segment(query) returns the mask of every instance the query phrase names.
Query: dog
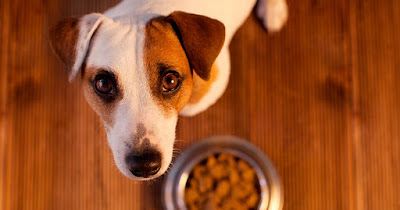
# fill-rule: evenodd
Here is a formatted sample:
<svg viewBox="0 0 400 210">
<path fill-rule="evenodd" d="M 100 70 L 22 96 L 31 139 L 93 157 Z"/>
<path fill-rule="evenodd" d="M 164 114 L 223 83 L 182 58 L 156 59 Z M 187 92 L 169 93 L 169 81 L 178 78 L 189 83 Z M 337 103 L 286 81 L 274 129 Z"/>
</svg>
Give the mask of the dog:
<svg viewBox="0 0 400 210">
<path fill-rule="evenodd" d="M 172 158 L 175 133 L 178 116 L 193 116 L 205 110 L 216 102 L 226 89 L 230 73 L 230 58 L 228 46 L 234 34 L 254 8 L 265 28 L 269 31 L 278 31 L 286 21 L 288 14 L 285 0 L 248 0 L 200 0 L 125 0 L 102 14 L 94 13 L 85 15 L 78 18 L 67 18 L 55 25 L 50 32 L 50 43 L 56 54 L 68 66 L 68 78 L 71 83 L 78 75 L 81 79 L 83 92 L 88 103 L 100 117 L 107 134 L 108 143 L 112 151 L 116 165 L 125 176 L 138 180 L 148 180 L 162 175 L 168 168 Z"/>
</svg>

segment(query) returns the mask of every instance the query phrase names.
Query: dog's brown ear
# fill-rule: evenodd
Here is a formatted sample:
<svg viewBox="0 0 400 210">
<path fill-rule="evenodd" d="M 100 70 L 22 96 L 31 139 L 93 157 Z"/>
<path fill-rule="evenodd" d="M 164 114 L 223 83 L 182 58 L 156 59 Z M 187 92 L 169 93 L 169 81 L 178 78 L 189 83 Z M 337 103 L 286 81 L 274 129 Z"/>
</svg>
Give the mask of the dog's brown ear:
<svg viewBox="0 0 400 210">
<path fill-rule="evenodd" d="M 104 16 L 100 14 L 93 13 L 93 14 L 86 15 L 79 18 L 68 18 L 61 21 L 50 30 L 50 42 L 53 49 L 58 56 L 67 66 L 69 70 L 68 75 L 69 80 L 71 83 L 79 71 L 86 56 L 91 38 L 92 36 L 99 26 Z"/>
<path fill-rule="evenodd" d="M 166 18 L 172 25 L 179 38 L 187 56 L 191 67 L 202 79 L 207 80 L 209 79 L 212 65 L 220 52 L 225 40 L 225 27 L 220 21 L 203 16 L 177 11 L 166 17 Z"/>
</svg>

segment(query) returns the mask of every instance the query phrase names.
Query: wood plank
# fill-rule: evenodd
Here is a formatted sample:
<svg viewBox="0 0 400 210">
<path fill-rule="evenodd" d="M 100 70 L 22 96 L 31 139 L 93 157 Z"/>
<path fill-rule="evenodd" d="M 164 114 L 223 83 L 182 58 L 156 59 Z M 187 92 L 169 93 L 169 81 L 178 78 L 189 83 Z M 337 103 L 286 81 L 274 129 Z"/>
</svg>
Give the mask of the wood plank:
<svg viewBox="0 0 400 210">
<path fill-rule="evenodd" d="M 1 36 L 0 41 L 1 50 L 0 63 L 0 69 L 1 74 L 0 81 L 0 209 L 4 209 L 6 200 L 5 198 L 6 196 L 4 188 L 6 184 L 6 170 L 7 152 L 8 154 L 7 145 L 7 130 L 8 116 L 7 107 L 8 99 L 7 101 L 8 91 L 7 92 L 8 84 L 8 71 L 7 67 L 8 59 L 8 49 L 9 17 L 9 1 L 0 1 L 0 32 Z"/>
<path fill-rule="evenodd" d="M 400 147 L 399 143 L 400 135 L 400 113 L 398 109 L 400 103 L 398 90 L 400 77 L 399 71 L 400 67 L 399 51 L 400 43 L 400 3 L 396 0 L 383 2 L 368 0 L 366 1 L 353 1 L 352 8 L 353 13 L 352 18 L 354 34 L 352 38 L 354 52 L 353 63 L 357 66 L 356 75 L 359 88 L 356 99 L 358 103 L 357 116 L 358 120 L 359 138 L 356 143 L 356 155 L 357 203 L 359 209 L 400 209 L 399 195 L 400 191 L 400 184 L 397 178 L 400 174 Z"/>
<path fill-rule="evenodd" d="M 309 1 L 289 2 L 291 19 L 286 29 L 276 37 L 264 35 L 260 30 L 243 30 L 257 37 L 248 47 L 246 42 L 242 44 L 243 49 L 255 49 L 253 54 L 243 56 L 250 58 L 256 56 L 255 60 L 243 61 L 241 69 L 246 69 L 249 63 L 255 63 L 256 67 L 248 83 L 252 85 L 248 94 L 252 96 L 249 108 L 250 116 L 250 134 L 248 138 L 262 148 L 270 156 L 277 166 L 282 177 L 285 191 L 285 209 L 350 209 L 350 203 L 351 195 L 348 159 L 349 152 L 348 143 L 348 117 L 350 103 L 348 74 L 350 70 L 345 55 L 348 34 L 342 28 L 346 23 L 345 6 L 342 2 L 330 1 L 321 2 Z"/>
</svg>

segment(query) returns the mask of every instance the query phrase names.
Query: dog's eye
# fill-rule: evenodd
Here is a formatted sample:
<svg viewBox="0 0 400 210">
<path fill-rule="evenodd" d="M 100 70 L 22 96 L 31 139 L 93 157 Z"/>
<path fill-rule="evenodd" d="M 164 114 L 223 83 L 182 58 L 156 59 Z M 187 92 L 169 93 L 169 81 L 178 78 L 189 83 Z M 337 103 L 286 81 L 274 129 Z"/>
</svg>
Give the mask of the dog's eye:
<svg viewBox="0 0 400 210">
<path fill-rule="evenodd" d="M 98 74 L 93 82 L 93 85 L 96 93 L 99 95 L 108 95 L 108 96 L 112 95 L 116 92 L 115 87 L 114 81 L 111 77 L 110 75 L 104 74 Z"/>
<path fill-rule="evenodd" d="M 180 83 L 180 78 L 178 73 L 176 72 L 170 71 L 165 74 L 164 75 L 162 81 L 162 88 L 164 92 L 168 92 L 176 90 L 179 87 Z"/>
<path fill-rule="evenodd" d="M 103 94 L 107 94 L 111 92 L 113 88 L 112 87 L 111 81 L 107 78 L 102 78 L 96 81 L 96 87 L 97 91 Z"/>
</svg>

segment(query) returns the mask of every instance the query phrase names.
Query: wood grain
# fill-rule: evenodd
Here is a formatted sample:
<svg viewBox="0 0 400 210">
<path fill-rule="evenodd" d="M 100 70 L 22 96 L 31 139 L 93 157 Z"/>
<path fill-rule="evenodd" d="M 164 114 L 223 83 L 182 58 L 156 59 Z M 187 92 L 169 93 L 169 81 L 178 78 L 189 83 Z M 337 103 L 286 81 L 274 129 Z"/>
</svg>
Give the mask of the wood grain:
<svg viewBox="0 0 400 210">
<path fill-rule="evenodd" d="M 396 1 L 389 1 L 381 2 L 368 0 L 361 3 L 353 3 L 352 7 L 354 12 L 352 19 L 355 34 L 352 39 L 354 48 L 353 53 L 358 56 L 353 56 L 353 61 L 357 66 L 357 84 L 359 93 L 356 95 L 358 108 L 356 114 L 358 126 L 358 138 L 355 143 L 355 152 L 357 188 L 358 207 L 368 209 L 400 209 L 400 183 L 397 179 L 400 174 L 400 155 L 399 151 L 400 127 L 399 121 L 400 115 L 398 109 L 400 105 L 398 83 L 400 76 L 400 61 L 399 57 L 400 37 L 399 29 L 400 25 L 400 3 Z"/>
<path fill-rule="evenodd" d="M 400 2 L 396 0 L 360 0 L 344 1 L 324 0 L 320 1 L 310 0 L 297 1 L 289 0 L 289 23 L 280 33 L 268 34 L 252 13 L 234 37 L 230 47 L 231 53 L 232 73 L 229 87 L 221 99 L 207 111 L 193 118 L 180 118 L 177 128 L 176 148 L 182 150 L 193 142 L 208 136 L 230 134 L 247 139 L 262 149 L 273 161 L 282 179 L 285 197 L 284 209 L 358 209 L 400 209 L 400 183 L 397 179 L 400 175 L 400 95 L 399 90 L 400 72 Z M 48 28 L 64 17 L 81 15 L 93 12 L 100 12 L 116 4 L 118 0 L 109 1 L 103 0 L 73 1 L 49 0 L 0 1 L 0 34 L 1 53 L 0 102 L 0 209 L 161 209 L 160 188 L 162 179 L 146 183 L 135 182 L 124 177 L 114 165 L 111 152 L 107 145 L 105 132 L 98 118 L 84 100 L 79 82 L 68 83 L 64 67 L 51 50 L 48 43 Z"/>
<path fill-rule="evenodd" d="M 6 189 L 4 186 L 6 185 L 5 174 L 7 162 L 7 140 L 6 138 L 8 133 L 7 130 L 8 115 L 7 108 L 7 98 L 8 94 L 7 87 L 8 87 L 7 82 L 8 73 L 7 68 L 8 56 L 8 49 L 7 45 L 8 41 L 9 15 L 9 1 L 2 1 L 0 4 L 0 32 L 1 36 L 0 41 L 0 46 L 4 46 L 1 49 L 0 63 L 0 67 L 2 75 L 0 78 L 0 207 L 3 207 L 5 202 L 5 195 Z"/>
</svg>

